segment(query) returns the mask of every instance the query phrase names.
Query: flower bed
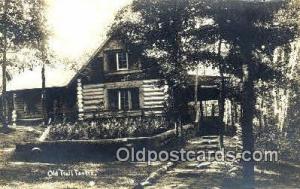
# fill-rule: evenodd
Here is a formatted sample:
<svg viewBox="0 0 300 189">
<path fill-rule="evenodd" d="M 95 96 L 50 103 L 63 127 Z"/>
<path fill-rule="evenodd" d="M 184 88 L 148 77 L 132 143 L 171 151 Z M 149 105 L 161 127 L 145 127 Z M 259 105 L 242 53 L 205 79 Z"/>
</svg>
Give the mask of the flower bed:
<svg viewBox="0 0 300 189">
<path fill-rule="evenodd" d="M 16 144 L 15 154 L 11 157 L 16 161 L 26 161 L 33 162 L 31 161 L 63 163 L 88 161 L 91 162 L 117 160 L 115 155 L 118 149 L 122 147 L 133 148 L 140 151 L 142 148 L 151 149 L 171 149 L 180 147 L 186 139 L 194 136 L 195 132 L 194 125 L 184 125 L 182 129 L 181 137 L 179 137 L 176 129 L 171 129 L 165 132 L 148 137 L 139 137 L 125 138 L 109 139 L 87 140 L 66 140 L 44 141 L 29 142 Z"/>
<path fill-rule="evenodd" d="M 162 117 L 132 117 L 128 118 L 109 118 L 91 122 L 89 123 L 62 124 L 59 124 L 51 127 L 48 138 L 48 140 L 86 140 L 109 139 L 117 138 L 134 137 L 143 137 L 152 136 L 163 132 L 169 129 L 167 121 Z"/>
</svg>

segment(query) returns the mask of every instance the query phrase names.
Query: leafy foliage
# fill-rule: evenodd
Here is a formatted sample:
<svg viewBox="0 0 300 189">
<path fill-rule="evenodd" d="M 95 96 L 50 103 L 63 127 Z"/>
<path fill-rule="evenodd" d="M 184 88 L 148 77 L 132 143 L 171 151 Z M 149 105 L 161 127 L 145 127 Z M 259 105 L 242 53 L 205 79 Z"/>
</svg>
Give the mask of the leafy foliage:
<svg viewBox="0 0 300 189">
<path fill-rule="evenodd" d="M 168 127 L 166 120 L 163 118 L 148 117 L 120 118 L 114 118 L 114 117 L 91 122 L 90 124 L 86 123 L 77 123 L 73 125 L 68 124 L 62 125 L 61 124 L 53 126 L 50 131 L 49 138 L 52 140 L 80 140 L 103 139 L 108 139 L 129 137 L 133 137 L 152 136 L 160 133 L 165 131 Z"/>
<path fill-rule="evenodd" d="M 296 132 L 283 132 L 277 127 L 273 125 L 268 125 L 270 126 L 260 129 L 259 130 L 256 126 L 256 147 L 258 150 L 273 151 L 277 151 L 279 155 L 279 160 L 283 161 L 287 161 L 298 162 L 300 157 L 299 148 L 300 144 L 299 135 L 299 127 Z"/>
<path fill-rule="evenodd" d="M 291 102 L 288 112 L 288 126 L 289 126 L 291 130 L 289 131 L 292 133 L 296 131 L 300 134 L 300 80 L 299 76 L 300 72 L 300 66 L 299 62 L 298 62 L 295 73 L 295 78 L 292 83 L 291 85 L 292 95 L 291 93 L 290 104 Z"/>
<path fill-rule="evenodd" d="M 6 49 L 3 49 L 4 38 L 5 36 L 8 43 L 7 49 L 12 50 L 19 47 L 30 46 L 34 45 L 33 41 L 35 41 L 35 45 L 37 45 L 37 41 L 44 39 L 47 34 L 45 24 L 45 1 L 41 0 L 7 0 L 1 1 L 0 12 L 0 31 L 1 45 L 2 51 Z M 5 11 L 5 2 L 7 6 Z"/>
<path fill-rule="evenodd" d="M 194 25 L 193 9 L 190 5 L 190 1 L 186 0 L 156 0 L 152 1 L 146 0 L 135 0 L 131 6 L 119 12 L 109 35 L 114 38 L 122 40 L 127 46 L 128 50 L 141 56 L 143 60 L 143 68 L 150 76 L 159 75 L 167 79 L 170 86 L 183 85 L 185 81 L 184 78 L 187 76 L 187 72 L 190 67 L 195 66 L 190 62 L 186 60 L 190 50 L 190 32 Z M 129 13 L 130 17 L 126 17 Z"/>
<path fill-rule="evenodd" d="M 124 19 L 124 10 L 117 16 L 115 24 L 110 33 L 111 37 L 118 37 L 129 45 L 128 49 L 139 49 L 140 54 L 153 65 L 157 64 L 159 74 L 165 77 L 172 86 L 183 85 L 188 69 L 192 68 L 195 64 L 207 62 L 216 66 L 220 64 L 224 72 L 239 77 L 242 87 L 240 91 L 242 110 L 242 117 L 241 121 L 243 136 L 243 150 L 254 151 L 254 144 L 253 121 L 255 113 L 256 94 L 255 87 L 258 81 L 279 81 L 283 79 L 282 66 L 287 61 L 277 62 L 273 61 L 276 49 L 283 46 L 287 47 L 298 36 L 298 22 L 289 17 L 293 15 L 299 18 L 299 6 L 294 6 L 297 1 L 269 1 L 265 2 L 232 0 L 163 0 L 159 1 L 135 0 L 129 10 L 133 12 L 137 18 L 133 21 Z M 254 180 L 254 163 L 245 163 L 244 172 L 245 183 L 252 185 Z M 218 54 L 213 47 L 219 40 L 227 45 L 227 51 L 225 55 Z"/>
</svg>

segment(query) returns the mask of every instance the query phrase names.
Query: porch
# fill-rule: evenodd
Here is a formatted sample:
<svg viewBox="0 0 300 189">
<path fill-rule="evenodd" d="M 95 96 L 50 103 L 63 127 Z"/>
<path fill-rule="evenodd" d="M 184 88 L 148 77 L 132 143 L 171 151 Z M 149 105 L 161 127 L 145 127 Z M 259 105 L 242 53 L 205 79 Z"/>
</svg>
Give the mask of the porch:
<svg viewBox="0 0 300 189">
<path fill-rule="evenodd" d="M 75 95 L 70 94 L 70 91 L 63 88 L 47 88 L 43 96 L 42 89 L 35 89 L 15 91 L 10 91 L 8 94 L 8 112 L 9 120 L 12 124 L 21 125 L 37 125 L 42 123 L 47 119 L 47 124 L 57 122 L 61 122 L 67 119 L 71 119 L 72 114 L 76 113 L 74 111 L 74 107 L 76 103 Z"/>
</svg>

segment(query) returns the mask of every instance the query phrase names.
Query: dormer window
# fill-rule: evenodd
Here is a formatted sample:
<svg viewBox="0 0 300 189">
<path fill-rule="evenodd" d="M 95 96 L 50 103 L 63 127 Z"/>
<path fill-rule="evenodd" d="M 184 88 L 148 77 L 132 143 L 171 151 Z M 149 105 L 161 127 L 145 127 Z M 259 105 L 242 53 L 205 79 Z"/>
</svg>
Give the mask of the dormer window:
<svg viewBox="0 0 300 189">
<path fill-rule="evenodd" d="M 121 73 L 126 72 L 133 69 L 136 69 L 134 62 L 132 62 L 132 57 L 131 59 L 129 52 L 128 54 L 125 50 L 119 49 L 117 50 L 109 50 L 105 52 L 104 63 L 104 69 L 106 72 L 107 73 L 112 73 L 117 72 Z"/>
<path fill-rule="evenodd" d="M 122 70 L 128 70 L 128 53 L 124 52 L 117 52 L 116 55 L 117 71 Z"/>
</svg>

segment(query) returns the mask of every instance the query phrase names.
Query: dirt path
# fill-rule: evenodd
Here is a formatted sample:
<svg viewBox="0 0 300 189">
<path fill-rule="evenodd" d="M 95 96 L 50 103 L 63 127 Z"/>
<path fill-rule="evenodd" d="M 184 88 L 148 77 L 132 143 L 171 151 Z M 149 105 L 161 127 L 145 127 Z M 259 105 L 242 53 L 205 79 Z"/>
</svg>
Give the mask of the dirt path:
<svg viewBox="0 0 300 189">
<path fill-rule="evenodd" d="M 202 160 L 204 161 L 187 161 L 179 163 L 174 169 L 167 172 L 167 174 L 162 177 L 155 185 L 146 187 L 150 189 L 159 188 L 213 188 L 215 189 L 220 188 L 225 184 L 223 182 L 225 177 L 230 177 L 229 170 L 233 168 L 233 164 L 231 163 L 212 161 L 213 162 Z M 199 151 L 206 147 L 212 149 L 216 147 L 212 145 L 218 138 L 207 139 L 200 137 L 198 137 L 191 140 L 190 139 L 184 149 L 188 150 Z"/>
<path fill-rule="evenodd" d="M 169 171 L 153 185 L 145 188 L 149 189 L 162 188 L 167 189 L 171 188 L 182 189 L 190 188 L 201 189 L 216 189 L 220 188 L 231 189 L 239 189 L 243 183 L 242 180 L 241 166 L 235 162 L 199 161 L 195 161 L 191 162 L 181 162 L 173 169 Z M 285 166 L 282 164 L 268 162 L 263 164 L 258 164 L 255 169 L 256 188 L 261 189 L 275 189 L 279 188 L 298 189 L 300 185 L 300 169 L 298 164 L 289 164 L 289 166 Z M 186 149 L 195 150 L 200 149 L 199 144 L 201 144 L 203 139 L 198 137 L 191 140 L 187 143 Z M 226 137 L 224 141 L 226 148 L 231 150 L 235 149 L 234 138 Z"/>
</svg>

